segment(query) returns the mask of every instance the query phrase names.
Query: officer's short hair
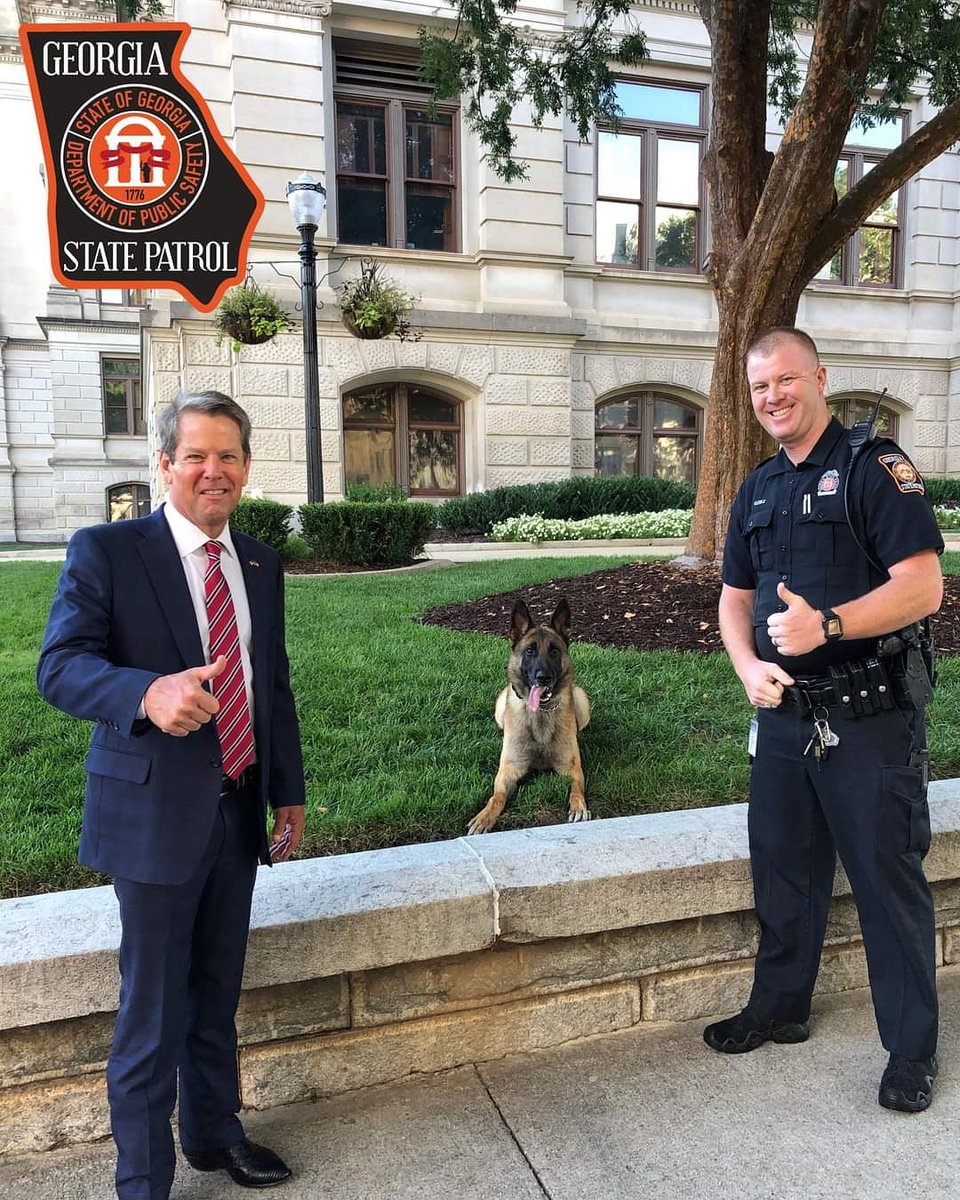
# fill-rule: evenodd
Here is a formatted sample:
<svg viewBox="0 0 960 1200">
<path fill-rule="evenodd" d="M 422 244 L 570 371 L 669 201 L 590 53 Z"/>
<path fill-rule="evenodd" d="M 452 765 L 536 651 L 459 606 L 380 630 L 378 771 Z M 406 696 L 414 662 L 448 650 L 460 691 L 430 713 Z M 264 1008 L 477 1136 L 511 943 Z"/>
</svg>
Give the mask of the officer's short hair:
<svg viewBox="0 0 960 1200">
<path fill-rule="evenodd" d="M 820 363 L 818 350 L 814 340 L 805 331 L 789 326 L 777 326 L 769 329 L 760 334 L 752 341 L 747 350 L 744 358 L 745 362 L 754 356 L 767 357 L 786 341 L 795 341 L 810 351 L 819 367 Z"/>
<path fill-rule="evenodd" d="M 236 423 L 239 429 L 244 457 L 249 458 L 251 453 L 250 446 L 252 428 L 250 420 L 244 409 L 235 401 L 226 395 L 215 390 L 196 393 L 180 393 L 169 406 L 161 410 L 157 418 L 157 430 L 161 449 L 170 459 L 174 458 L 178 443 L 180 418 L 184 412 L 195 412 L 207 415 L 228 417 Z"/>
</svg>

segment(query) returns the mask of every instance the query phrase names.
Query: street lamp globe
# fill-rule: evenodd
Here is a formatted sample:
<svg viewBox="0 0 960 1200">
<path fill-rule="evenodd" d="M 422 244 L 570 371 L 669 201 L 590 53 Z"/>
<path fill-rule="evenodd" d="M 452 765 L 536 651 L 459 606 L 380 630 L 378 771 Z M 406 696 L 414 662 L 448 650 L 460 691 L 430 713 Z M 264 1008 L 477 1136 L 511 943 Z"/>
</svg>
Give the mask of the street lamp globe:
<svg viewBox="0 0 960 1200">
<path fill-rule="evenodd" d="M 325 208 L 326 200 L 325 187 L 308 172 L 304 171 L 296 180 L 288 183 L 286 187 L 286 195 L 296 228 L 300 230 L 306 226 L 318 227 Z"/>
</svg>

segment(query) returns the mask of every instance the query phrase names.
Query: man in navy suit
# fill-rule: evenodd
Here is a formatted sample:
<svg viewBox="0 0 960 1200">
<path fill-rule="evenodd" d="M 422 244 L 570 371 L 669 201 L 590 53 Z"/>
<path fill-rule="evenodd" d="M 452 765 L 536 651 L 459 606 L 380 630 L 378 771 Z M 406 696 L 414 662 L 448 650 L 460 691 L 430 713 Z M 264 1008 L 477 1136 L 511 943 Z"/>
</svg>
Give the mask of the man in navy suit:
<svg viewBox="0 0 960 1200">
<path fill-rule="evenodd" d="M 242 408 L 225 395 L 212 392 L 182 396 L 159 415 L 160 469 L 169 490 L 166 504 L 146 518 L 86 528 L 73 535 L 49 618 L 38 669 L 39 690 L 52 705 L 96 725 L 86 763 L 87 785 L 79 857 L 84 865 L 112 875 L 122 917 L 120 1005 L 106 1079 L 117 1152 L 116 1194 L 124 1200 L 167 1200 L 174 1176 L 175 1154 L 170 1122 L 179 1087 L 179 1135 L 186 1159 L 200 1171 L 224 1170 L 243 1187 L 268 1187 L 288 1179 L 291 1172 L 274 1153 L 247 1140 L 239 1121 L 236 1022 L 256 865 L 288 858 L 301 838 L 304 822 L 304 784 L 299 734 L 284 639 L 284 592 L 281 560 L 273 550 L 227 525 L 250 468 L 250 421 Z M 269 844 L 266 829 L 267 805 L 275 812 Z"/>
</svg>

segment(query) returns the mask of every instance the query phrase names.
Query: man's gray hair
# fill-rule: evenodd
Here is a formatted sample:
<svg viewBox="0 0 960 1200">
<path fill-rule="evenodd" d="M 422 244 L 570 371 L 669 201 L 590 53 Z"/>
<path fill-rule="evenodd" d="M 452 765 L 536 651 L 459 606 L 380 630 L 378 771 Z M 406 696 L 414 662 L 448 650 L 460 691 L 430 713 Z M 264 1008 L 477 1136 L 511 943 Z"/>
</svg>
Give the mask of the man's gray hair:
<svg viewBox="0 0 960 1200">
<path fill-rule="evenodd" d="M 215 391 L 208 391 L 199 393 L 180 393 L 169 406 L 161 410 L 157 418 L 157 428 L 161 449 L 170 459 L 174 459 L 179 439 L 180 415 L 185 412 L 194 412 L 206 415 L 228 417 L 236 423 L 239 429 L 244 456 L 249 458 L 252 426 L 250 420 L 244 409 L 235 401 L 226 395 Z"/>
</svg>

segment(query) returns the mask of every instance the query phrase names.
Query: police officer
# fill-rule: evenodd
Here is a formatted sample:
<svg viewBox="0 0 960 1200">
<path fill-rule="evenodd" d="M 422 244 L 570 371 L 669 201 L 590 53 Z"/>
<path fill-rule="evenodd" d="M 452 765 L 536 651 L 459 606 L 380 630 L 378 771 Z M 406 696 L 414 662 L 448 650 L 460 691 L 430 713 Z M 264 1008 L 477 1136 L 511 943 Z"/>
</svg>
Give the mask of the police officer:
<svg viewBox="0 0 960 1200">
<path fill-rule="evenodd" d="M 932 1100 L 938 1018 L 932 897 L 921 865 L 930 841 L 923 703 L 928 683 L 918 651 L 908 649 L 918 621 L 937 610 L 942 600 L 942 540 L 921 479 L 902 451 L 888 439 L 868 443 L 853 468 L 849 432 L 829 413 L 824 394 L 826 375 L 813 340 L 799 329 L 774 328 L 757 339 L 747 353 L 746 368 L 755 416 L 781 449 L 747 478 L 733 505 L 723 560 L 720 628 L 727 651 L 757 716 L 751 730 L 752 766 L 748 822 L 756 908 L 761 929 L 753 988 L 745 1010 L 704 1030 L 707 1045 L 723 1053 L 749 1052 L 767 1041 L 798 1043 L 809 1037 L 809 1017 L 839 852 L 858 908 L 878 1029 L 889 1058 L 878 1092 L 881 1106 L 911 1112 L 924 1110 Z"/>
</svg>

